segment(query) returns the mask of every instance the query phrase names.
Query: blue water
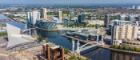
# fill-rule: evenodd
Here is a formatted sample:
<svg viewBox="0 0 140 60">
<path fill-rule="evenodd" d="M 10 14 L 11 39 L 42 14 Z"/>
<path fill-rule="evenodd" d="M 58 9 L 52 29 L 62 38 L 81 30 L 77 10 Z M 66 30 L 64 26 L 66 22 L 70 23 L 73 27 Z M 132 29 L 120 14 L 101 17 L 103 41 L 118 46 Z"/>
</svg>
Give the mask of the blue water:
<svg viewBox="0 0 140 60">
<path fill-rule="evenodd" d="M 93 48 L 92 48 L 86 51 L 85 50 L 83 55 L 81 52 L 82 55 L 87 57 L 91 59 L 92 60 L 112 60 L 110 59 L 111 57 L 111 51 L 106 49 L 100 48 L 95 48 L 97 47 Z M 52 42 L 65 48 L 72 49 L 72 43 L 70 39 L 69 41 L 69 39 L 62 36 L 61 35 L 60 33 L 56 32 L 50 32 L 46 34 L 47 36 L 47 40 L 48 38 L 49 42 Z M 140 56 L 136 56 L 138 57 L 135 57 L 135 60 L 140 60 Z M 85 54 L 85 52 L 86 52 L 86 53 Z"/>
<path fill-rule="evenodd" d="M 65 48 L 71 49 L 72 48 L 72 44 L 70 40 L 67 40 L 69 39 L 62 36 L 58 33 L 51 32 L 49 33 L 48 33 L 47 37 L 50 43 L 51 42 L 52 42 Z"/>
<path fill-rule="evenodd" d="M 60 33 L 56 32 L 50 32 L 45 35 L 47 35 L 47 39 L 50 40 L 48 41 L 54 43 L 61 46 L 65 48 L 67 48 L 71 50 L 72 48 L 72 43 L 70 39 L 69 41 L 69 39 L 62 36 L 61 35 Z M 100 56 L 102 58 L 99 60 L 104 60 L 105 57 L 106 59 L 107 60 L 111 59 L 110 58 L 110 53 L 109 55 L 110 51 L 108 50 L 102 49 L 98 49 L 94 51 L 94 47 L 92 51 L 85 54 L 82 54 L 85 56 L 93 60 L 98 60 Z M 89 51 L 90 51 L 90 50 L 89 49 Z"/>
<path fill-rule="evenodd" d="M 46 38 L 47 36 L 48 41 L 56 44 L 61 46 L 65 48 L 67 48 L 71 50 L 72 48 L 72 43 L 70 39 L 69 41 L 69 39 L 62 36 L 61 35 L 60 33 L 56 32 L 49 32 L 45 34 L 47 34 Z M 108 50 L 107 50 L 99 48 L 100 49 L 92 48 L 94 49 L 90 49 L 81 53 L 83 55 L 93 60 L 98 60 L 100 59 L 99 58 L 103 58 L 99 60 L 105 60 L 103 59 L 106 58 L 106 60 L 108 60 L 110 59 L 110 53 L 109 55 L 110 51 Z M 100 57 L 98 57 L 98 56 L 99 56 Z"/>
</svg>

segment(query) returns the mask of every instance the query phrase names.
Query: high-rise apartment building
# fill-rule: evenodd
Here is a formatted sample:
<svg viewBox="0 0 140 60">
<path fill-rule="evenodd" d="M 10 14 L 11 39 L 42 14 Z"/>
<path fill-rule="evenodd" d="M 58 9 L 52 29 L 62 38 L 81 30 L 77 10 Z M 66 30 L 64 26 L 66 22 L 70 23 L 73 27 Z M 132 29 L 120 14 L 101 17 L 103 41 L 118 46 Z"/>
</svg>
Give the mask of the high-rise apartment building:
<svg viewBox="0 0 140 60">
<path fill-rule="evenodd" d="M 131 41 L 137 39 L 138 26 L 136 22 L 134 23 L 127 21 L 126 21 L 117 20 L 113 22 L 112 31 L 112 39 L 114 44 L 116 44 L 120 41 Z"/>
<path fill-rule="evenodd" d="M 28 17 L 27 22 L 27 23 L 31 25 L 35 25 L 37 20 L 40 20 L 40 12 L 36 10 L 32 11 L 27 13 L 27 19 Z"/>
<path fill-rule="evenodd" d="M 59 10 L 59 20 L 63 20 L 63 11 Z"/>
<path fill-rule="evenodd" d="M 48 10 L 45 8 L 44 7 L 41 11 L 41 18 L 42 18 L 47 20 L 48 18 L 48 14 L 47 16 Z"/>
</svg>

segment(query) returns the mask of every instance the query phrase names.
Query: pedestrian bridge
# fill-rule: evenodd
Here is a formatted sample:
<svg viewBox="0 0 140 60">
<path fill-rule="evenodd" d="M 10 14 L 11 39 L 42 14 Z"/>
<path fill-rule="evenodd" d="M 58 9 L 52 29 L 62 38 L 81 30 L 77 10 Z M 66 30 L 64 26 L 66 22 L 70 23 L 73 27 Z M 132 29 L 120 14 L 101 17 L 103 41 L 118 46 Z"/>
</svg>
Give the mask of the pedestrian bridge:
<svg viewBox="0 0 140 60">
<path fill-rule="evenodd" d="M 63 36 L 71 39 L 72 43 L 72 52 L 80 53 L 81 52 L 94 47 L 99 46 L 103 46 L 104 45 L 103 40 L 103 38 L 100 42 L 99 40 L 99 36 L 96 41 L 84 40 L 83 40 L 73 37 L 65 35 L 61 35 Z M 80 45 L 80 42 L 85 43 L 82 45 Z M 75 48 L 76 48 L 76 49 L 75 50 Z"/>
</svg>

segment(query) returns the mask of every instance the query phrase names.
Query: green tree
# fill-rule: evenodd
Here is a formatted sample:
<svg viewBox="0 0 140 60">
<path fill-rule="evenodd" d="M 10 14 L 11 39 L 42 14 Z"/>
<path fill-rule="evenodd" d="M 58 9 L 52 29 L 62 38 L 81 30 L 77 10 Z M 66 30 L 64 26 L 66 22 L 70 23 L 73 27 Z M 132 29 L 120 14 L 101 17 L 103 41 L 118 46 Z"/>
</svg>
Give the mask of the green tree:
<svg viewBox="0 0 140 60">
<path fill-rule="evenodd" d="M 88 60 L 90 59 L 79 57 L 78 57 L 74 55 L 72 56 L 67 60 Z"/>
<path fill-rule="evenodd" d="M 5 36 L 7 36 L 7 32 L 0 32 L 0 37 Z"/>
<path fill-rule="evenodd" d="M 69 53 L 69 49 L 65 48 L 64 49 L 65 54 L 68 54 Z"/>
</svg>

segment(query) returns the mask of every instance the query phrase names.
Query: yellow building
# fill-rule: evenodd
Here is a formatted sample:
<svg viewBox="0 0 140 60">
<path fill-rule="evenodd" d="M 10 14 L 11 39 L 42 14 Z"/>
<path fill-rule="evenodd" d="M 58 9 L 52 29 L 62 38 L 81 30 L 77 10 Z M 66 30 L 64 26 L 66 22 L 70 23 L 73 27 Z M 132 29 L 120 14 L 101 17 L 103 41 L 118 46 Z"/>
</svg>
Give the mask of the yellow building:
<svg viewBox="0 0 140 60">
<path fill-rule="evenodd" d="M 63 13 L 60 9 L 59 12 L 59 20 L 63 20 Z"/>
<path fill-rule="evenodd" d="M 137 31 L 138 27 L 134 25 L 124 25 L 122 26 L 114 26 L 114 33 L 113 31 L 114 35 L 113 33 L 114 38 L 112 39 L 117 40 L 132 40 L 136 38 L 137 38 Z"/>
<path fill-rule="evenodd" d="M 46 19 L 47 21 L 48 16 L 48 14 L 47 16 L 48 10 L 45 8 L 44 7 L 41 11 L 41 18 Z"/>
</svg>

